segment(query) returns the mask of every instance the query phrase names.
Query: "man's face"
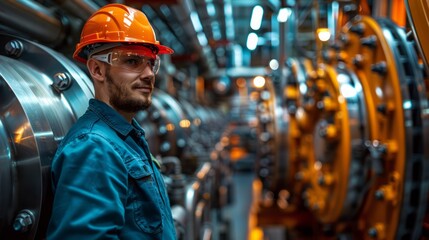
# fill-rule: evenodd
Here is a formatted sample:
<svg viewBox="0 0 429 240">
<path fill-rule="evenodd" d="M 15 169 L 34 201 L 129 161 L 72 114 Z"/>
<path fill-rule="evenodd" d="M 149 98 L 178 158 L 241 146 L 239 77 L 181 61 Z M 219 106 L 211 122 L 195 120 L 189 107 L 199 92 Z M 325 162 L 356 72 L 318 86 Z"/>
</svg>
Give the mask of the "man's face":
<svg viewBox="0 0 429 240">
<path fill-rule="evenodd" d="M 111 106 L 118 110 L 126 112 L 133 113 L 147 109 L 151 104 L 155 77 L 150 67 L 146 67 L 144 71 L 140 73 L 130 72 L 124 69 L 108 66 L 106 74 L 106 81 L 110 98 L 109 102 Z"/>
<path fill-rule="evenodd" d="M 128 47 L 121 47 L 112 49 L 105 54 L 101 54 L 93 57 L 98 60 L 106 63 L 106 71 L 105 75 L 107 95 L 108 95 L 106 99 L 112 107 L 119 111 L 131 113 L 146 109 L 151 105 L 152 92 L 154 87 L 155 73 L 154 73 L 159 65 L 159 61 L 156 55 L 147 48 L 140 46 L 130 46 Z"/>
</svg>

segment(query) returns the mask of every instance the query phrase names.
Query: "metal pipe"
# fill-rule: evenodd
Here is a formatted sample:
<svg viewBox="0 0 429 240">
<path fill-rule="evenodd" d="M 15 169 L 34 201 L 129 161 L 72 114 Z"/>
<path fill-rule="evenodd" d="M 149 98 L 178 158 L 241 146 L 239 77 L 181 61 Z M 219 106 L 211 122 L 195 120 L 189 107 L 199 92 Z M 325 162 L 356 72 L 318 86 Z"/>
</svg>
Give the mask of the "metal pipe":
<svg viewBox="0 0 429 240">
<path fill-rule="evenodd" d="M 35 1 L 19 0 L 4 0 L 0 2 L 0 27 L 11 33 L 22 34 L 33 40 L 36 40 L 44 44 L 48 44 L 53 46 L 57 46 L 65 42 L 65 38 L 70 37 L 74 37 L 80 30 L 84 21 L 90 17 L 100 6 L 90 0 L 55 0 L 57 7 L 49 8 Z M 57 9 L 61 9 L 65 11 L 69 14 L 67 17 L 60 15 Z M 67 19 L 75 17 L 78 19 Z"/>
<path fill-rule="evenodd" d="M 217 71 L 217 69 L 212 52 L 208 46 L 201 46 L 199 42 L 194 28 L 190 17 L 192 12 L 196 10 L 194 6 L 193 1 L 187 0 L 183 0 L 181 4 L 178 4 L 172 7 L 172 10 L 176 16 L 178 16 L 180 22 L 182 27 L 187 34 L 190 38 L 196 49 L 200 57 L 200 63 L 204 68 L 206 72 L 205 74 L 210 76 L 215 74 Z"/>
<path fill-rule="evenodd" d="M 173 219 L 174 219 L 177 236 L 178 240 L 185 239 L 185 229 L 187 225 L 187 216 L 186 211 L 183 206 L 177 205 L 173 205 L 171 208 Z"/>
<path fill-rule="evenodd" d="M 326 3 L 328 4 L 328 7 L 327 12 L 328 10 L 327 17 L 327 26 L 331 34 L 331 36 L 329 42 L 330 44 L 334 44 L 340 27 L 338 21 L 339 17 L 339 13 L 340 9 L 339 4 L 337 1 L 334 1 L 330 3 Z"/>
<path fill-rule="evenodd" d="M 187 213 L 188 217 L 189 216 L 187 229 L 186 231 L 187 235 L 186 239 L 196 239 L 194 238 L 195 232 L 195 217 L 193 213 L 194 213 L 197 202 L 198 197 L 198 193 L 200 189 L 201 185 L 200 185 L 199 181 L 194 181 L 187 190 L 185 200 L 185 206 Z"/>
<path fill-rule="evenodd" d="M 66 35 L 63 24 L 55 15 L 55 13 L 37 2 L 21 0 L 4 0 L 0 2 L 0 25 L 5 25 L 16 31 L 24 33 L 34 39 L 47 44 L 53 44 L 55 45 L 63 41 Z"/>
<path fill-rule="evenodd" d="M 196 216 L 195 214 L 198 202 L 201 197 L 201 191 L 204 191 L 203 184 L 207 181 L 205 181 L 211 168 L 211 164 L 209 162 L 205 162 L 199 169 L 196 173 L 197 180 L 196 180 L 188 187 L 185 198 L 185 206 L 187 213 L 189 217 L 188 221 L 187 235 L 186 239 L 194 239 L 198 235 L 196 229 L 195 223 L 196 225 Z"/>
<path fill-rule="evenodd" d="M 83 20 L 85 20 L 89 18 L 92 14 L 100 8 L 100 6 L 93 2 L 89 0 L 55 0 L 55 4 L 56 2 L 60 8 L 65 10 L 71 14 Z"/>
</svg>

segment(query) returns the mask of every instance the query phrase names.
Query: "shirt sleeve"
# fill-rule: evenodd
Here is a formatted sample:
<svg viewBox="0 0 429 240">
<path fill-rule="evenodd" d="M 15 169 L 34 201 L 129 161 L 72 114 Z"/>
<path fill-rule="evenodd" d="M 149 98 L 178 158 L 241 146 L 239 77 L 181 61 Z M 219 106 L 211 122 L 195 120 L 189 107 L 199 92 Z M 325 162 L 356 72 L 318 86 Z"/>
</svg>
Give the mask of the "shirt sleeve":
<svg viewBox="0 0 429 240">
<path fill-rule="evenodd" d="M 53 182 L 54 198 L 52 214 L 48 229 L 48 239 L 118 239 L 118 234 L 125 222 L 124 216 L 127 191 L 127 183 L 128 175 L 121 156 L 109 141 L 98 135 L 91 134 L 79 138 L 65 145 L 53 160 L 51 173 Z"/>
</svg>

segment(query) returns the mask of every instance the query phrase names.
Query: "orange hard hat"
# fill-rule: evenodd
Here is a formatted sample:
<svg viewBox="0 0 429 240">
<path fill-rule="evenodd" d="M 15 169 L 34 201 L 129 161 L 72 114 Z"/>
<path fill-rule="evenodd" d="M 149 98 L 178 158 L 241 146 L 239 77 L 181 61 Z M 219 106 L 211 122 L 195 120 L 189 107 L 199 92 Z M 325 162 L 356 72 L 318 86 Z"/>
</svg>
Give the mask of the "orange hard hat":
<svg viewBox="0 0 429 240">
<path fill-rule="evenodd" d="M 73 55 L 73 58 L 80 62 L 85 63 L 95 47 L 108 43 L 127 44 L 142 44 L 154 48 L 157 54 L 172 54 L 174 51 L 170 48 L 161 44 L 156 40 L 156 36 L 154 31 L 145 14 L 139 10 L 120 4 L 108 4 L 101 8 L 92 15 L 85 24 L 82 31 L 80 42 L 76 45 L 76 49 Z"/>
</svg>

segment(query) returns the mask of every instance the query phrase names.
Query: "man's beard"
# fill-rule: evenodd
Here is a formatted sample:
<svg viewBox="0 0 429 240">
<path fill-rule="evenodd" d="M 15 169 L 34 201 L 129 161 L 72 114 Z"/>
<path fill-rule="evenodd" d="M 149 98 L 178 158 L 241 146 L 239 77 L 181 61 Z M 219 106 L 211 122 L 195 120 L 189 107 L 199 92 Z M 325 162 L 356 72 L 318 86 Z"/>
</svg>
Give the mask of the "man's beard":
<svg viewBox="0 0 429 240">
<path fill-rule="evenodd" d="M 150 106 L 152 101 L 151 96 L 148 96 L 147 100 L 131 99 L 127 93 L 125 86 L 121 86 L 114 82 L 110 74 L 110 68 L 106 73 L 106 81 L 109 85 L 108 84 L 108 89 L 110 94 L 110 98 L 109 102 L 111 106 L 118 110 L 133 113 L 146 109 Z"/>
</svg>

